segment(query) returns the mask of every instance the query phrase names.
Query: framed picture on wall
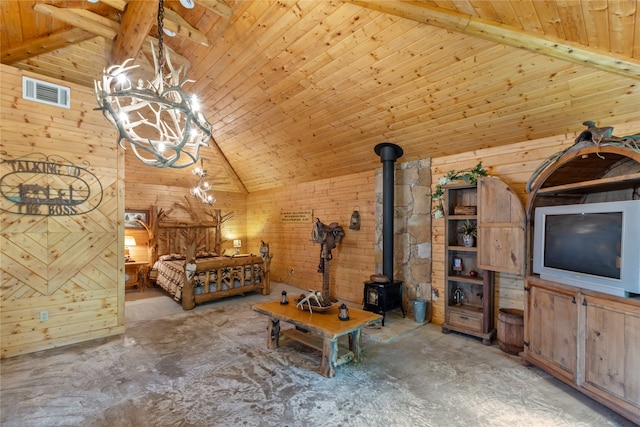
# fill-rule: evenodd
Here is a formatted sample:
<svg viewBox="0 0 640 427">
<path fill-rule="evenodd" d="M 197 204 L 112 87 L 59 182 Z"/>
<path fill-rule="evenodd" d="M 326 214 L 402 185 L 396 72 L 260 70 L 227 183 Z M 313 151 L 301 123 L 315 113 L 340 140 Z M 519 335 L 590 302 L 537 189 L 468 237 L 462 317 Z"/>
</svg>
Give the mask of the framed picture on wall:
<svg viewBox="0 0 640 427">
<path fill-rule="evenodd" d="M 136 220 L 140 220 L 146 224 L 150 223 L 149 222 L 149 210 L 132 210 L 126 209 L 124 215 L 124 224 L 125 228 L 134 228 L 141 229 L 145 228 Z"/>
</svg>

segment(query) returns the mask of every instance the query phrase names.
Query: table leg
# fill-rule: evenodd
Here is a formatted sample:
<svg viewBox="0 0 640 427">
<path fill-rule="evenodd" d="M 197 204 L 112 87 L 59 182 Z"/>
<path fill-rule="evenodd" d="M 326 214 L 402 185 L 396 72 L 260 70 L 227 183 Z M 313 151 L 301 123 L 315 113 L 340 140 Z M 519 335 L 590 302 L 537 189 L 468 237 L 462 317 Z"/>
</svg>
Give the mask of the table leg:
<svg viewBox="0 0 640 427">
<path fill-rule="evenodd" d="M 267 330 L 268 332 L 268 349 L 276 349 L 279 347 L 280 335 L 280 321 L 274 318 L 270 318 L 269 321 Z"/>
<path fill-rule="evenodd" d="M 139 292 L 143 292 L 144 282 L 144 272 L 142 267 L 139 267 L 137 273 L 138 280 L 138 284 Z"/>
<path fill-rule="evenodd" d="M 354 356 L 354 360 L 358 363 L 362 361 L 364 350 L 362 344 L 362 340 L 361 329 L 359 328 L 349 334 L 349 349 L 353 352 Z"/>
<path fill-rule="evenodd" d="M 323 350 L 321 368 L 322 375 L 330 378 L 335 376 L 337 363 L 338 343 L 337 339 L 331 339 L 325 338 L 323 341 Z"/>
</svg>

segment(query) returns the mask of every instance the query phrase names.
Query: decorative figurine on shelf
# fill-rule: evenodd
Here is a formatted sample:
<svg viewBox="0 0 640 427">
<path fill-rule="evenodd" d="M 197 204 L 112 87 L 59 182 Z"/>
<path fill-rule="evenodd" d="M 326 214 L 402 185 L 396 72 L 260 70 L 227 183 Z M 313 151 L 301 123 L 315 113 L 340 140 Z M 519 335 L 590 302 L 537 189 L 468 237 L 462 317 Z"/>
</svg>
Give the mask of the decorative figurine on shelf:
<svg viewBox="0 0 640 427">
<path fill-rule="evenodd" d="M 340 305 L 339 311 L 338 318 L 343 321 L 349 320 L 349 311 L 346 305 L 344 303 Z"/>
<path fill-rule="evenodd" d="M 469 272 L 469 276 L 473 277 L 477 277 L 478 276 L 478 272 L 476 270 L 472 270 Z"/>
<path fill-rule="evenodd" d="M 284 290 L 283 289 L 280 304 L 284 305 L 289 303 L 289 302 L 286 291 Z"/>
<path fill-rule="evenodd" d="M 457 306 L 463 305 L 462 304 L 464 300 L 464 294 L 462 290 L 458 287 L 456 287 L 456 288 L 453 295 L 454 304 Z"/>
</svg>

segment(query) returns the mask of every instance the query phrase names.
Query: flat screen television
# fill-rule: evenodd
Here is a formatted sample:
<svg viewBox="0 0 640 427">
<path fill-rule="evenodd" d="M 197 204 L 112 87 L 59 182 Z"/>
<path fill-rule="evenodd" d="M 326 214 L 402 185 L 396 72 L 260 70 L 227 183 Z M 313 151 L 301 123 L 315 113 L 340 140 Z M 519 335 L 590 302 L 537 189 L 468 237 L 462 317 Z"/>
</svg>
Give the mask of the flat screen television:
<svg viewBox="0 0 640 427">
<path fill-rule="evenodd" d="M 541 207 L 535 209 L 533 268 L 533 272 L 539 274 L 542 279 L 623 297 L 637 296 L 640 292 L 640 200 Z"/>
</svg>

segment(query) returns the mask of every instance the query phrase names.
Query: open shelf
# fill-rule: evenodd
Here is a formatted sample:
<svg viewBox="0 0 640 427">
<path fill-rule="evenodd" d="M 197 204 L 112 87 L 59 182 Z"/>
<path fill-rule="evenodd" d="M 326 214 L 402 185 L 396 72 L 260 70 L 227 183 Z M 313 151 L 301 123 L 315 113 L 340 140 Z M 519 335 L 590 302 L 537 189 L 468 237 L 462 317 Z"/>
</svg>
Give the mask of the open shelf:
<svg viewBox="0 0 640 427">
<path fill-rule="evenodd" d="M 462 224 L 468 220 L 478 225 L 478 215 L 458 215 L 452 214 L 457 206 L 479 206 L 477 185 L 467 184 L 458 184 L 445 186 L 445 204 L 447 213 L 445 217 L 445 261 L 448 266 L 445 281 L 445 321 L 442 325 L 443 333 L 454 331 L 482 338 L 484 344 L 490 345 L 492 339 L 495 335 L 493 324 L 493 273 L 479 268 L 478 263 L 478 246 L 482 243 L 476 238 L 475 246 L 462 246 L 459 231 Z M 454 296 L 458 289 L 463 294 L 462 304 L 457 305 Z M 470 271 L 477 271 L 477 276 L 471 276 Z M 454 261 L 461 271 L 454 270 Z"/>
<path fill-rule="evenodd" d="M 629 188 L 640 185 L 640 173 L 624 175 L 612 177 L 596 179 L 574 183 L 553 186 L 539 189 L 538 192 L 539 195 L 551 195 L 574 194 L 587 194 L 595 192 L 599 192 L 614 191 Z"/>
</svg>

